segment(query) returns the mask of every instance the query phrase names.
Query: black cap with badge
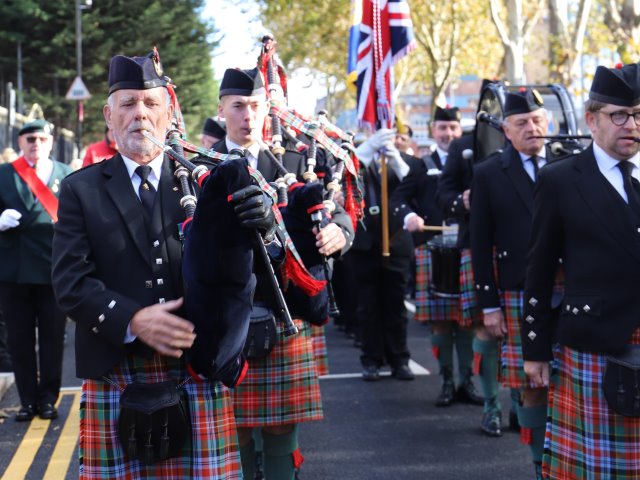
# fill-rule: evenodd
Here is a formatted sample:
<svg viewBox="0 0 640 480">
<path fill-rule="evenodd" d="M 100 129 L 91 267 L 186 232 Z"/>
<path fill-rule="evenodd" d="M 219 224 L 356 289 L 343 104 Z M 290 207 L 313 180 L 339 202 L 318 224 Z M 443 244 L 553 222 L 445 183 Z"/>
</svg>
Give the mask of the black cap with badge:
<svg viewBox="0 0 640 480">
<path fill-rule="evenodd" d="M 636 63 L 624 65 L 619 64 L 614 68 L 609 68 L 602 66 L 597 67 L 589 94 L 589 99 L 599 102 L 609 104 L 626 107 L 632 107 L 640 104 L 640 65 Z"/>
<path fill-rule="evenodd" d="M 460 111 L 458 107 L 450 107 L 448 106 L 444 108 L 437 106 L 435 111 L 433 121 L 452 121 L 461 122 L 461 115 Z"/>
<path fill-rule="evenodd" d="M 202 134 L 208 135 L 212 137 L 218 138 L 222 138 L 226 136 L 226 125 L 224 121 L 216 120 L 212 118 L 207 118 L 203 126 L 202 130 Z"/>
<path fill-rule="evenodd" d="M 219 96 L 221 98 L 226 95 L 255 96 L 265 94 L 266 92 L 261 74 L 257 67 L 249 70 L 233 69 L 227 69 L 224 74 L 223 78 L 220 85 Z"/>
<path fill-rule="evenodd" d="M 109 90 L 109 95 L 118 90 L 127 89 L 141 90 L 167 86 L 170 82 L 169 78 L 165 76 L 156 50 L 154 51 L 143 57 L 128 57 L 121 55 L 117 55 L 112 58 L 110 63 L 108 80 Z"/>
<path fill-rule="evenodd" d="M 516 114 L 529 113 L 537 110 L 543 107 L 544 103 L 543 98 L 537 90 L 532 88 L 523 87 L 516 92 L 510 92 L 506 94 L 504 109 L 504 117 Z"/>
</svg>

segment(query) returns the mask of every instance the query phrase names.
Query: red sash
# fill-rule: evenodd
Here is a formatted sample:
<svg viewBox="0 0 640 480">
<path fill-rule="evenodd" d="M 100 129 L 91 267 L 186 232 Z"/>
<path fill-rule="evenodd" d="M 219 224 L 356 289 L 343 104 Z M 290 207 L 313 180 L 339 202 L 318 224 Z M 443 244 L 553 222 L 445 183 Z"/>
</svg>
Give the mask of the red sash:
<svg viewBox="0 0 640 480">
<path fill-rule="evenodd" d="M 20 177 L 27 185 L 46 211 L 51 217 L 54 223 L 58 220 L 57 215 L 58 203 L 58 199 L 44 183 L 40 179 L 37 175 L 34 168 L 31 167 L 23 156 L 22 156 L 11 163 Z"/>
</svg>

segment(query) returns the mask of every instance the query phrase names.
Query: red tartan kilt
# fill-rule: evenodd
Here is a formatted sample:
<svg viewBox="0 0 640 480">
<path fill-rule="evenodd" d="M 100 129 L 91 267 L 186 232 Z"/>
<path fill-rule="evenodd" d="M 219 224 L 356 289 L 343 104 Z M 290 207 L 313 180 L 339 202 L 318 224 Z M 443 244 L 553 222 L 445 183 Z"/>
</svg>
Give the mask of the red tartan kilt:
<svg viewBox="0 0 640 480">
<path fill-rule="evenodd" d="M 508 290 L 500 294 L 502 306 L 505 316 L 505 320 L 507 327 L 507 336 L 502 340 L 501 357 L 501 379 L 503 386 L 509 388 L 520 389 L 533 386 L 528 380 L 524 371 L 524 364 L 522 351 L 521 330 L 520 322 L 522 317 L 524 292 L 516 290 Z"/>
<path fill-rule="evenodd" d="M 328 375 L 329 371 L 328 352 L 325 333 L 325 327 L 321 326 L 311 325 L 312 333 L 311 338 L 318 375 L 321 376 Z"/>
<path fill-rule="evenodd" d="M 551 479 L 608 479 L 627 480 L 640 478 L 640 418 L 623 417 L 610 410 L 602 393 L 602 378 L 605 366 L 606 355 L 581 352 L 560 345 L 556 352 L 555 368 L 551 380 L 549 398 L 549 422 L 546 433 L 543 472 Z M 634 333 L 630 343 L 640 345 L 640 329 Z"/>
<path fill-rule="evenodd" d="M 100 380 L 85 380 L 83 384 L 80 413 L 80 442 L 79 455 L 81 480 L 106 479 L 123 479 L 129 480 L 159 478 L 170 480 L 182 480 L 186 478 L 229 479 L 241 479 L 242 475 L 238 452 L 236 430 L 229 391 L 219 383 L 188 381 L 181 390 L 182 397 L 189 409 L 192 431 L 191 440 L 184 446 L 182 455 L 147 467 L 136 461 L 128 461 L 117 437 L 117 423 L 119 415 L 120 390 L 108 382 Z M 153 383 L 174 379 L 179 383 L 188 377 L 182 361 L 157 355 L 151 358 L 129 356 L 107 376 L 122 388 L 133 381 Z"/>
<path fill-rule="evenodd" d="M 249 368 L 243 381 L 232 392 L 237 427 L 276 426 L 314 420 L 321 420 L 323 416 L 318 375 L 311 338 L 311 330 L 308 323 L 295 319 L 299 334 L 289 337 L 280 336 L 278 343 L 267 357 L 263 359 L 249 361 Z"/>
</svg>

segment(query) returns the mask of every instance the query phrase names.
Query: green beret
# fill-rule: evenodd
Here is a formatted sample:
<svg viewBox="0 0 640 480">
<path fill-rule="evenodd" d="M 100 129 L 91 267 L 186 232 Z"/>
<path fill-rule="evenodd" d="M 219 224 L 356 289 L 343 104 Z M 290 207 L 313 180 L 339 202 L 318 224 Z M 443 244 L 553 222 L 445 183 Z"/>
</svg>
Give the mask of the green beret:
<svg viewBox="0 0 640 480">
<path fill-rule="evenodd" d="M 26 124 L 19 130 L 18 135 L 21 136 L 25 134 L 32 133 L 44 133 L 48 135 L 52 135 L 52 130 L 50 124 L 46 120 L 42 119 L 38 119 L 30 122 Z"/>
</svg>

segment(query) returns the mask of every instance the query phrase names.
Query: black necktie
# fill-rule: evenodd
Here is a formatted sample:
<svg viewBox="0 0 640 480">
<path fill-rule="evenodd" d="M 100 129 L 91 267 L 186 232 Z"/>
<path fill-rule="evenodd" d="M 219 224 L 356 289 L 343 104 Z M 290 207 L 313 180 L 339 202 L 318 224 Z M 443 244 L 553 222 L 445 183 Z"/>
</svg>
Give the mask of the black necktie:
<svg viewBox="0 0 640 480">
<path fill-rule="evenodd" d="M 534 172 L 533 179 L 534 183 L 537 179 L 539 167 L 538 164 L 538 157 L 535 155 L 534 155 L 529 158 L 533 166 Z"/>
<path fill-rule="evenodd" d="M 637 215 L 640 216 L 640 182 L 631 175 L 634 165 L 628 161 L 620 161 L 617 167 L 621 170 L 623 179 L 624 188 L 628 198 L 628 204 Z"/>
<path fill-rule="evenodd" d="M 152 216 L 153 207 L 156 191 L 152 184 L 148 181 L 148 177 L 151 172 L 151 167 L 144 165 L 146 166 L 138 166 L 134 172 L 141 178 L 141 183 L 138 190 L 140 199 L 145 211 L 145 220 L 147 221 L 147 225 L 150 225 L 150 220 Z"/>
</svg>

